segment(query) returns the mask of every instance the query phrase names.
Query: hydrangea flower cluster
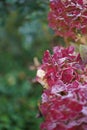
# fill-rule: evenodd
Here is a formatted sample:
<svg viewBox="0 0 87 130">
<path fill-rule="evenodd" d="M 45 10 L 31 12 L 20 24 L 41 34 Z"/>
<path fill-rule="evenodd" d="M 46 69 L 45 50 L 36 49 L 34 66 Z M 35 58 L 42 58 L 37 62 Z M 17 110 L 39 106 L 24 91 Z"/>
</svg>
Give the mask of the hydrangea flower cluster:
<svg viewBox="0 0 87 130">
<path fill-rule="evenodd" d="M 80 54 L 74 51 L 74 47 L 72 46 L 66 48 L 57 46 L 53 48 L 53 54 L 49 54 L 51 53 L 47 50 L 44 54 L 43 60 L 42 61 L 42 65 L 38 68 L 37 75 L 37 81 L 41 83 L 43 86 L 44 87 L 42 97 L 41 103 L 39 107 L 42 114 L 44 118 L 44 122 L 41 125 L 41 130 L 83 130 L 87 130 L 87 65 L 83 63 L 81 59 Z"/>
<path fill-rule="evenodd" d="M 74 39 L 76 38 L 77 34 L 86 34 L 87 32 L 87 0 L 50 0 L 50 7 L 51 9 L 48 16 L 49 21 L 49 25 L 54 31 L 55 29 L 56 34 L 60 36 L 67 37 L 72 37 Z"/>
</svg>

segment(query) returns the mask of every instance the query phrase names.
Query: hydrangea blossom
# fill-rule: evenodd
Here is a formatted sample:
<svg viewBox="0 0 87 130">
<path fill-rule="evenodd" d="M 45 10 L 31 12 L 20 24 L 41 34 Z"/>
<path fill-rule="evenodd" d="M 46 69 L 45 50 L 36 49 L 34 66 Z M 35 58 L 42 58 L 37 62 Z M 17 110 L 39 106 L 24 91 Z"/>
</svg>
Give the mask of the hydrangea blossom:
<svg viewBox="0 0 87 130">
<path fill-rule="evenodd" d="M 87 130 L 87 65 L 83 63 L 81 59 L 80 54 L 74 51 L 74 47 L 71 46 L 67 48 L 57 46 L 53 48 L 53 54 L 49 54 L 51 53 L 47 50 L 44 54 L 43 60 L 42 61 L 42 65 L 38 68 L 37 75 L 37 81 L 41 83 L 43 86 L 44 87 L 42 97 L 41 103 L 39 107 L 40 110 L 44 118 L 44 122 L 41 125 L 41 130 L 83 130 Z"/>
<path fill-rule="evenodd" d="M 49 25 L 54 31 L 55 29 L 56 34 L 60 36 L 67 37 L 77 38 L 75 37 L 79 34 L 86 34 L 87 32 L 87 0 L 50 0 L 50 7 L 51 9 L 48 16 L 49 21 Z"/>
</svg>

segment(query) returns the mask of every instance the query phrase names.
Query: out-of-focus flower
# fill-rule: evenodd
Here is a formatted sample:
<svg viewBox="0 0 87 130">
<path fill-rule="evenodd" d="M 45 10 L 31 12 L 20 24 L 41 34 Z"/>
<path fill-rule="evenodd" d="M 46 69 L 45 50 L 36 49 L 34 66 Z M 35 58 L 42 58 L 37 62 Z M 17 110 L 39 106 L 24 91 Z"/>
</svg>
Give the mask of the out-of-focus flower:
<svg viewBox="0 0 87 130">
<path fill-rule="evenodd" d="M 87 32 L 87 1 L 85 0 L 50 0 L 50 7 L 51 9 L 48 16 L 49 21 L 49 25 L 54 31 L 55 29 L 56 34 L 63 37 L 72 37 L 74 39 L 76 38 L 78 34 L 86 34 Z"/>
<path fill-rule="evenodd" d="M 38 69 L 37 75 L 37 79 L 44 87 L 46 83 L 46 85 L 45 89 L 43 91 L 41 103 L 40 107 L 39 107 L 42 114 L 45 120 L 41 125 L 41 130 L 83 130 L 87 130 L 87 79 L 87 65 L 84 63 L 83 62 L 79 54 L 74 51 L 74 47 L 71 46 L 67 48 L 57 46 L 53 48 L 53 54 L 49 54 L 51 53 L 48 51 L 45 52 L 44 55 L 42 62 L 42 64 Z M 43 85 L 42 83 L 43 81 Z"/>
</svg>

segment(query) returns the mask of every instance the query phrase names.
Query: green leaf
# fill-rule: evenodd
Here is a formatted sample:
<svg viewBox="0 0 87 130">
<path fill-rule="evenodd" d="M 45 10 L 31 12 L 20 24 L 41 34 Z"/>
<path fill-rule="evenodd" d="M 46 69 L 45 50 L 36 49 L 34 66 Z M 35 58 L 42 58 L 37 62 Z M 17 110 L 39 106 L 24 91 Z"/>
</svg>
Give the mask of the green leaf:
<svg viewBox="0 0 87 130">
<path fill-rule="evenodd" d="M 86 63 L 87 63 L 87 45 L 80 45 L 79 49 L 80 55 L 82 59 L 83 62 Z"/>
</svg>

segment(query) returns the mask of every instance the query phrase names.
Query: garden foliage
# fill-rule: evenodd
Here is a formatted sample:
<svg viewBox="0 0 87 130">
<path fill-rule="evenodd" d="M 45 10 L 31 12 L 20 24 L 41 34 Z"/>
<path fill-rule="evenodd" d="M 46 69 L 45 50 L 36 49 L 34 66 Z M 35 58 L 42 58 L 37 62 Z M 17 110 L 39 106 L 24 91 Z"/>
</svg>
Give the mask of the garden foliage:
<svg viewBox="0 0 87 130">
<path fill-rule="evenodd" d="M 38 87 L 38 91 L 36 86 L 40 86 L 31 82 L 35 76 L 35 70 L 32 70 L 33 66 L 33 59 L 36 55 L 40 60 L 42 54 L 44 50 L 48 48 L 48 44 L 43 44 L 48 42 L 51 38 L 49 34 L 48 26 L 46 17 L 47 17 L 48 6 L 47 1 L 41 0 L 0 0 L 0 130 L 38 130 L 39 128 L 39 122 L 42 120 L 37 120 L 36 117 L 37 112 L 38 114 L 37 103 L 41 92 L 41 88 Z"/>
</svg>

